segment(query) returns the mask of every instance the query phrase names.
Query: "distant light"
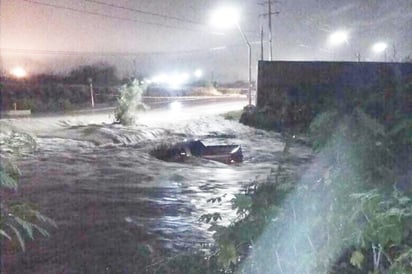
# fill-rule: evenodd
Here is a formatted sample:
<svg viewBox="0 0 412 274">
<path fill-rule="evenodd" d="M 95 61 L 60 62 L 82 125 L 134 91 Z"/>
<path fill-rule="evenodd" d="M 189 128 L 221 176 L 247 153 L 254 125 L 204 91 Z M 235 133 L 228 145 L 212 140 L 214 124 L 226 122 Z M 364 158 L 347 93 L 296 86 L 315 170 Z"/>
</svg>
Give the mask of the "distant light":
<svg viewBox="0 0 412 274">
<path fill-rule="evenodd" d="M 180 102 L 176 101 L 175 101 L 169 104 L 169 106 L 170 110 L 175 113 L 178 112 L 180 112 L 182 108 L 182 104 Z"/>
<path fill-rule="evenodd" d="M 197 78 L 201 78 L 203 75 L 203 71 L 200 69 L 196 69 L 194 73 L 195 77 Z"/>
<path fill-rule="evenodd" d="M 377 54 L 384 52 L 387 48 L 388 47 L 387 43 L 383 42 L 379 42 L 375 43 L 372 47 L 372 51 Z"/>
<path fill-rule="evenodd" d="M 343 43 L 348 43 L 348 41 L 349 37 L 347 32 L 345 31 L 338 31 L 331 34 L 328 39 L 328 43 L 333 46 L 335 46 L 339 45 Z"/>
<path fill-rule="evenodd" d="M 159 85 L 160 85 L 173 89 L 178 89 L 180 88 L 190 80 L 190 74 L 186 73 L 173 73 L 169 74 L 161 74 L 153 77 L 145 82 L 149 84 L 153 83 Z"/>
<path fill-rule="evenodd" d="M 150 81 L 155 84 L 158 84 L 159 83 L 159 79 L 158 76 L 155 76 L 151 78 Z"/>
<path fill-rule="evenodd" d="M 21 67 L 16 67 L 12 69 L 11 72 L 12 75 L 17 78 L 23 78 L 27 76 L 27 73 L 25 69 Z"/>
<path fill-rule="evenodd" d="M 239 24 L 240 16 L 239 10 L 233 7 L 227 6 L 226 7 L 222 7 L 217 9 L 213 11 L 211 15 L 210 24 L 215 27 L 221 29 L 229 29 L 234 27 L 238 25 Z"/>
<path fill-rule="evenodd" d="M 167 75 L 163 74 L 162 73 L 159 77 L 159 82 L 162 83 L 166 83 L 169 79 L 169 77 Z"/>
<path fill-rule="evenodd" d="M 179 75 L 175 74 L 168 76 L 167 86 L 168 85 L 170 87 L 174 88 L 174 87 L 178 88 L 181 84 L 181 79 Z"/>
<path fill-rule="evenodd" d="M 150 81 L 156 84 L 163 84 L 167 82 L 168 80 L 168 76 L 164 74 L 159 74 L 161 75 L 154 76 Z"/>
</svg>

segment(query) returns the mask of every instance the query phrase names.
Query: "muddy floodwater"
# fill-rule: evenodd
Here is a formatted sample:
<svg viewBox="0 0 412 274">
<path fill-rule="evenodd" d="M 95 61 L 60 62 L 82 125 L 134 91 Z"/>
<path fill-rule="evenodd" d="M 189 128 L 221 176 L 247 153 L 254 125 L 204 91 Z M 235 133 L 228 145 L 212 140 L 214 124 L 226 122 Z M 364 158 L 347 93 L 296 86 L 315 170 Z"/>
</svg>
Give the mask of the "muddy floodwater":
<svg viewBox="0 0 412 274">
<path fill-rule="evenodd" d="M 2 246 L 2 273 L 150 273 L 149 256 L 166 257 L 179 252 L 199 249 L 202 243 L 210 243 L 212 234 L 207 229 L 209 225 L 199 222 L 201 214 L 220 212 L 223 218 L 221 224 L 228 225 L 235 217 L 230 201 L 246 185 L 254 181 L 265 181 L 271 172 L 276 169 L 284 145 L 279 134 L 257 130 L 223 118 L 217 114 L 203 115 L 179 120 L 163 119 L 169 116 L 166 111 L 155 123 L 145 118 L 132 128 L 111 124 L 109 116 L 97 122 L 92 119 L 77 119 L 63 118 L 53 127 L 36 133 L 37 148 L 34 153 L 23 155 L 16 159 L 22 173 L 18 193 L 14 194 L 18 199 L 34 204 L 39 211 L 56 221 L 58 228 L 49 228 L 50 238 L 44 238 L 37 235 L 34 241 L 28 241 L 26 253 L 16 251 L 16 247 L 6 241 Z M 230 166 L 217 162 L 195 159 L 185 163 L 164 162 L 153 157 L 148 153 L 159 144 L 181 141 L 186 138 L 200 138 L 206 145 L 219 144 L 241 144 L 245 162 Z M 296 144 L 291 150 L 292 165 L 287 168 L 297 169 L 311 157 L 311 149 Z M 207 200 L 216 197 L 224 197 L 221 203 L 208 204 Z M 27 120 L 27 129 L 36 128 Z"/>
</svg>

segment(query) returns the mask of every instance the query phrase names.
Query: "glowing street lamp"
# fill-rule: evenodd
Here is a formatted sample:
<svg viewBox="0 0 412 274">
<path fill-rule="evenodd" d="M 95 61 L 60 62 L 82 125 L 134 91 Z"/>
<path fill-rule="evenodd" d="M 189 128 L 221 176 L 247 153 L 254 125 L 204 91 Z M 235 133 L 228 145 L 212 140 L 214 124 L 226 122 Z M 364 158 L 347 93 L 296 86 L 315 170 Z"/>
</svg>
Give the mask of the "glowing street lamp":
<svg viewBox="0 0 412 274">
<path fill-rule="evenodd" d="M 378 42 L 376 43 L 372 46 L 372 48 L 373 52 L 379 54 L 383 52 L 387 49 L 387 44 L 384 42 Z"/>
<path fill-rule="evenodd" d="M 349 39 L 349 35 L 348 31 L 343 30 L 339 30 L 330 34 L 328 38 L 328 45 L 333 48 L 337 47 L 343 44 L 349 45 L 350 47 Z M 360 53 L 355 51 L 356 50 L 352 47 L 351 46 L 351 51 L 353 51 L 356 53 L 357 61 L 360 62 Z M 335 54 L 335 50 L 333 50 L 334 56 Z"/>
<path fill-rule="evenodd" d="M 251 105 L 251 89 L 252 85 L 251 80 L 251 45 L 248 40 L 245 34 L 242 30 L 239 24 L 240 16 L 239 10 L 233 7 L 228 6 L 226 7 L 222 7 L 216 10 L 212 13 L 210 22 L 212 26 L 222 29 L 228 29 L 232 28 L 237 27 L 241 34 L 247 46 L 248 50 L 248 86 L 249 108 Z"/>
<path fill-rule="evenodd" d="M 239 25 L 240 15 L 239 11 L 236 8 L 227 6 L 228 7 L 222 7 L 218 9 L 217 9 L 212 13 L 210 22 L 212 26 L 216 28 L 223 29 L 230 29 L 234 27 Z"/>
<path fill-rule="evenodd" d="M 381 54 L 384 53 L 384 58 L 385 62 L 387 60 L 386 51 L 387 47 L 388 47 L 387 43 L 383 42 L 378 42 L 374 44 L 373 43 L 372 49 L 373 53 L 377 54 Z"/>
<path fill-rule="evenodd" d="M 340 45 L 344 43 L 348 43 L 349 37 L 348 33 L 345 31 L 336 31 L 329 36 L 328 40 L 328 44 L 332 46 L 336 46 Z"/>
</svg>

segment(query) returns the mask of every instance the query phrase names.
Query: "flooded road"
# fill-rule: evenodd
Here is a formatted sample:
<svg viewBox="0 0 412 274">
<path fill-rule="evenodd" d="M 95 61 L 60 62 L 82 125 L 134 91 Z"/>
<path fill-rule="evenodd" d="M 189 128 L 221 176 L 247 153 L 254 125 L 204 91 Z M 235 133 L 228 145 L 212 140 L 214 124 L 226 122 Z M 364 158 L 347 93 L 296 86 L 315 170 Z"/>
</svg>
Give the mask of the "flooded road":
<svg viewBox="0 0 412 274">
<path fill-rule="evenodd" d="M 22 173 L 21 182 L 17 198 L 35 204 L 39 211 L 57 221 L 58 229 L 50 229 L 51 238 L 38 237 L 28 244 L 26 253 L 12 252 L 13 246 L 7 244 L 2 246 L 2 273 L 151 273 L 152 269 L 143 267 L 151 263 L 150 257 L 166 257 L 178 251 L 188 251 L 200 248 L 200 244 L 212 242 L 211 233 L 207 231 L 208 225 L 200 222 L 199 218 L 202 214 L 219 212 L 222 216 L 221 224 L 228 225 L 235 217 L 230 201 L 244 186 L 254 181 L 265 181 L 272 171 L 276 169 L 284 146 L 278 133 L 257 130 L 223 118 L 219 113 L 242 108 L 243 103 L 227 103 L 210 106 L 198 106 L 175 112 L 164 110 L 141 115 L 137 126 L 129 127 L 112 124 L 112 118 L 109 113 L 68 117 L 41 118 L 11 121 L 16 127 L 36 134 L 37 149 L 34 153 L 18 158 L 18 164 Z M 151 156 L 149 152 L 158 145 L 179 142 L 186 138 L 200 138 L 206 145 L 217 144 L 242 144 L 244 163 L 229 166 L 218 162 L 195 159 L 185 163 L 164 162 Z M 301 146 L 294 146 L 291 150 L 294 165 L 287 168 L 296 169 L 311 157 L 311 149 Z M 223 196 L 222 202 L 211 204 L 206 200 Z"/>
</svg>

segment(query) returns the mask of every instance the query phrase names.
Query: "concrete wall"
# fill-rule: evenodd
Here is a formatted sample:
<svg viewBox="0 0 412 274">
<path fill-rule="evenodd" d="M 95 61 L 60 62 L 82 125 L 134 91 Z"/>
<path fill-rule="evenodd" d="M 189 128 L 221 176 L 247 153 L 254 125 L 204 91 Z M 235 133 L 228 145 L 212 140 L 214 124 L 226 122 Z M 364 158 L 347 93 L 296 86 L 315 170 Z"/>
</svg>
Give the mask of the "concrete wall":
<svg viewBox="0 0 412 274">
<path fill-rule="evenodd" d="M 397 86 L 407 83 L 412 83 L 412 63 L 382 63 L 360 62 L 316 62 L 260 61 L 258 67 L 257 109 L 263 112 L 269 112 L 274 120 L 296 123 L 300 122 L 307 123 L 319 112 L 333 106 L 343 109 L 352 107 L 364 98 L 367 93 L 376 92 L 390 93 L 395 91 Z"/>
</svg>

